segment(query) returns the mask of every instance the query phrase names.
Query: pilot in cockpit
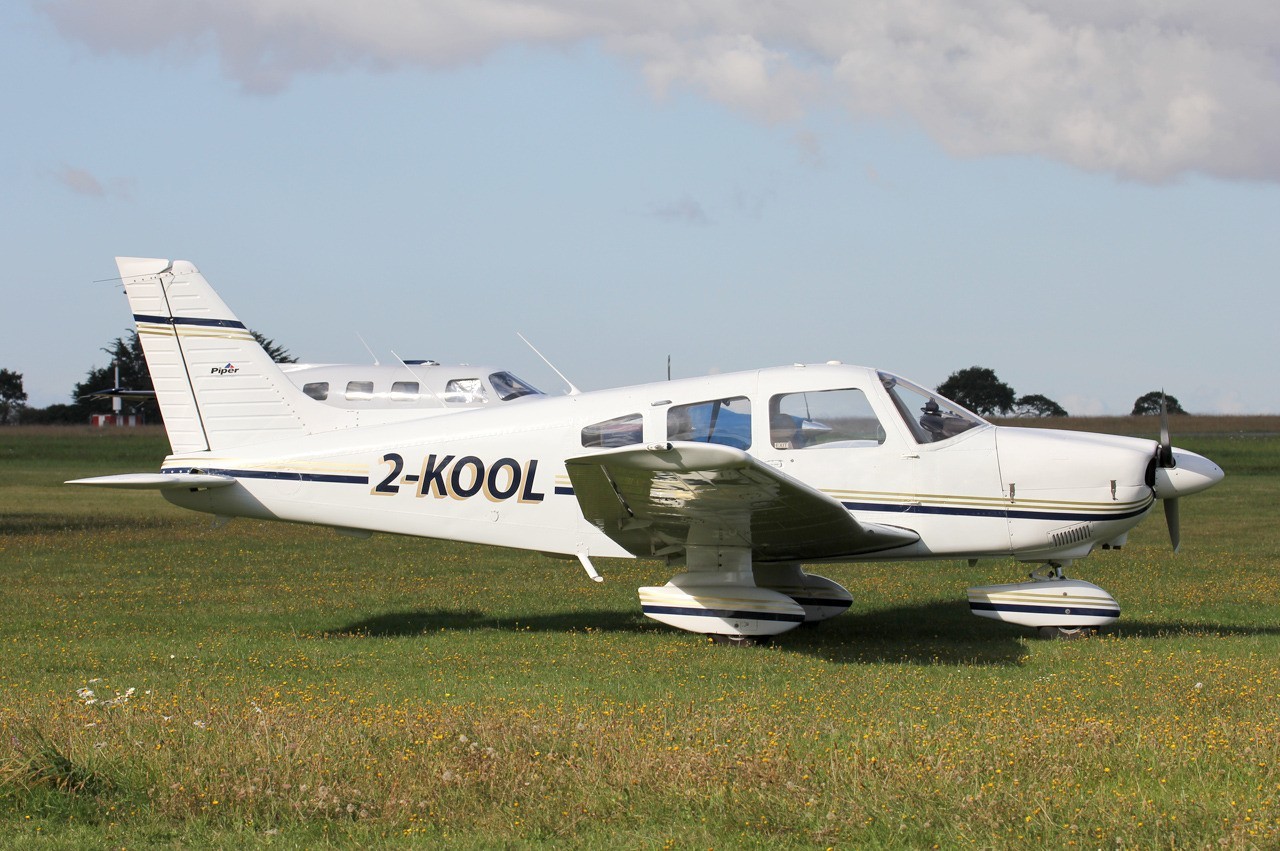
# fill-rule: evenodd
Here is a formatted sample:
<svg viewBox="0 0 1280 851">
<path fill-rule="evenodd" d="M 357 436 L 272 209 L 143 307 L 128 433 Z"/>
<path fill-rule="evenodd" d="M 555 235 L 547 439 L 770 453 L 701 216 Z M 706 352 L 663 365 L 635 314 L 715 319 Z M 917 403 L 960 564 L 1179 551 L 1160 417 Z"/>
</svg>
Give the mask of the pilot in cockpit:
<svg viewBox="0 0 1280 851">
<path fill-rule="evenodd" d="M 944 419 L 940 408 L 936 400 L 930 398 L 921 410 L 923 415 L 919 418 L 920 425 L 930 434 L 933 441 L 938 441 L 946 438 Z"/>
</svg>

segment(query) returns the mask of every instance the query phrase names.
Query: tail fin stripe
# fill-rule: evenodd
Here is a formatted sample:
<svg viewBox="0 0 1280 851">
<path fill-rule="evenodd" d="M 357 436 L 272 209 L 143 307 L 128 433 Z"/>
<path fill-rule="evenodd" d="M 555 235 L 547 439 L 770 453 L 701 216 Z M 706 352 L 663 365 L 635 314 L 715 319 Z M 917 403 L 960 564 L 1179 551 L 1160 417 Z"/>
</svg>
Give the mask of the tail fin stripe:
<svg viewBox="0 0 1280 851">
<path fill-rule="evenodd" d="M 250 341 L 257 343 L 249 332 L 238 332 L 234 329 L 229 329 L 225 331 L 197 329 L 183 329 L 179 331 L 169 327 L 139 326 L 139 333 L 172 338 L 176 336 L 185 339 L 199 338 Z"/>
<path fill-rule="evenodd" d="M 140 323 L 145 322 L 166 325 L 192 325 L 246 329 L 245 325 L 237 320 L 188 317 L 172 317 L 149 315 L 133 314 L 134 321 Z"/>
</svg>

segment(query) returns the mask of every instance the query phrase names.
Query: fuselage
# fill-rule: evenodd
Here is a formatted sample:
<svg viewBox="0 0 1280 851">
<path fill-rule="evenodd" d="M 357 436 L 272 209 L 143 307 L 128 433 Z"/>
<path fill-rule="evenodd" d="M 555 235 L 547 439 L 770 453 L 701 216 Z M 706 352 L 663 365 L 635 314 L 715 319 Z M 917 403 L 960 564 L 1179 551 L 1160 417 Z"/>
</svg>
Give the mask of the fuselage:
<svg viewBox="0 0 1280 851">
<path fill-rule="evenodd" d="M 216 452 L 178 453 L 165 460 L 164 471 L 224 473 L 236 477 L 235 487 L 164 492 L 167 499 L 186 508 L 222 515 L 259 517 L 369 531 L 454 539 L 568 555 L 629 556 L 582 515 L 564 461 L 618 446 L 652 446 L 679 439 L 734 445 L 784 474 L 837 499 L 860 521 L 908 528 L 920 535 L 917 543 L 869 557 L 877 560 L 1009 556 L 1038 561 L 1078 559 L 1100 544 L 1119 543 L 1150 509 L 1155 499 L 1151 471 L 1156 442 L 1114 436 L 994 426 L 921 388 L 873 369 L 838 363 L 764 369 L 553 397 L 533 396 L 501 404 L 383 425 L 336 430 Z"/>
</svg>

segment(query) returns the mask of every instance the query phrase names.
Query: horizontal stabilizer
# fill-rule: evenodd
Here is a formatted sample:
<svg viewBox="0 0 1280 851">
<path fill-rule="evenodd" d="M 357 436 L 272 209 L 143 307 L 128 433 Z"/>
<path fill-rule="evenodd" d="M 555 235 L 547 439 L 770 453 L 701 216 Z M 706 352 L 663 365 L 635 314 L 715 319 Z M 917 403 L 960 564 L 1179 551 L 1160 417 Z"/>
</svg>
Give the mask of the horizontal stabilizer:
<svg viewBox="0 0 1280 851">
<path fill-rule="evenodd" d="M 134 473 L 69 480 L 65 483 L 120 489 L 160 490 L 173 489 L 214 488 L 232 484 L 236 481 L 233 477 L 209 474 L 187 473 L 178 474 L 150 473 Z"/>
</svg>

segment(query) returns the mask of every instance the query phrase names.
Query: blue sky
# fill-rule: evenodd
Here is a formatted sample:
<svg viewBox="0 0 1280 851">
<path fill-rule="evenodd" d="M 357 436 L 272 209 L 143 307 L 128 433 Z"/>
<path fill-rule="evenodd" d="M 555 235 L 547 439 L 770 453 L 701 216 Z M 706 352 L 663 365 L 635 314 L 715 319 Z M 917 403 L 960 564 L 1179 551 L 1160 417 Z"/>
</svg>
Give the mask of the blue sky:
<svg viewBox="0 0 1280 851">
<path fill-rule="evenodd" d="M 553 391 L 559 382 L 515 336 L 521 331 L 584 390 L 663 378 L 669 354 L 677 377 L 829 358 L 887 368 L 932 387 L 967 365 L 988 366 L 1021 394 L 1045 393 L 1075 414 L 1127 413 L 1137 395 L 1164 386 L 1194 412 L 1280 413 L 1274 279 L 1280 256 L 1280 12 L 1244 2 L 1230 24 L 1189 7 L 1151 18 L 1144 3 L 1073 4 L 1066 12 L 1032 0 L 882 5 L 693 2 L 598 6 L 573 0 L 348 4 L 330 0 L 192 0 L 186 3 L 58 0 L 8 4 L 0 12 L 0 63 L 6 131 L 0 138 L 6 312 L 0 366 L 23 373 L 31 405 L 61 402 L 131 322 L 111 261 L 116 254 L 192 260 L 245 322 L 310 362 L 368 360 L 360 335 L 378 354 L 500 364 Z"/>
</svg>

